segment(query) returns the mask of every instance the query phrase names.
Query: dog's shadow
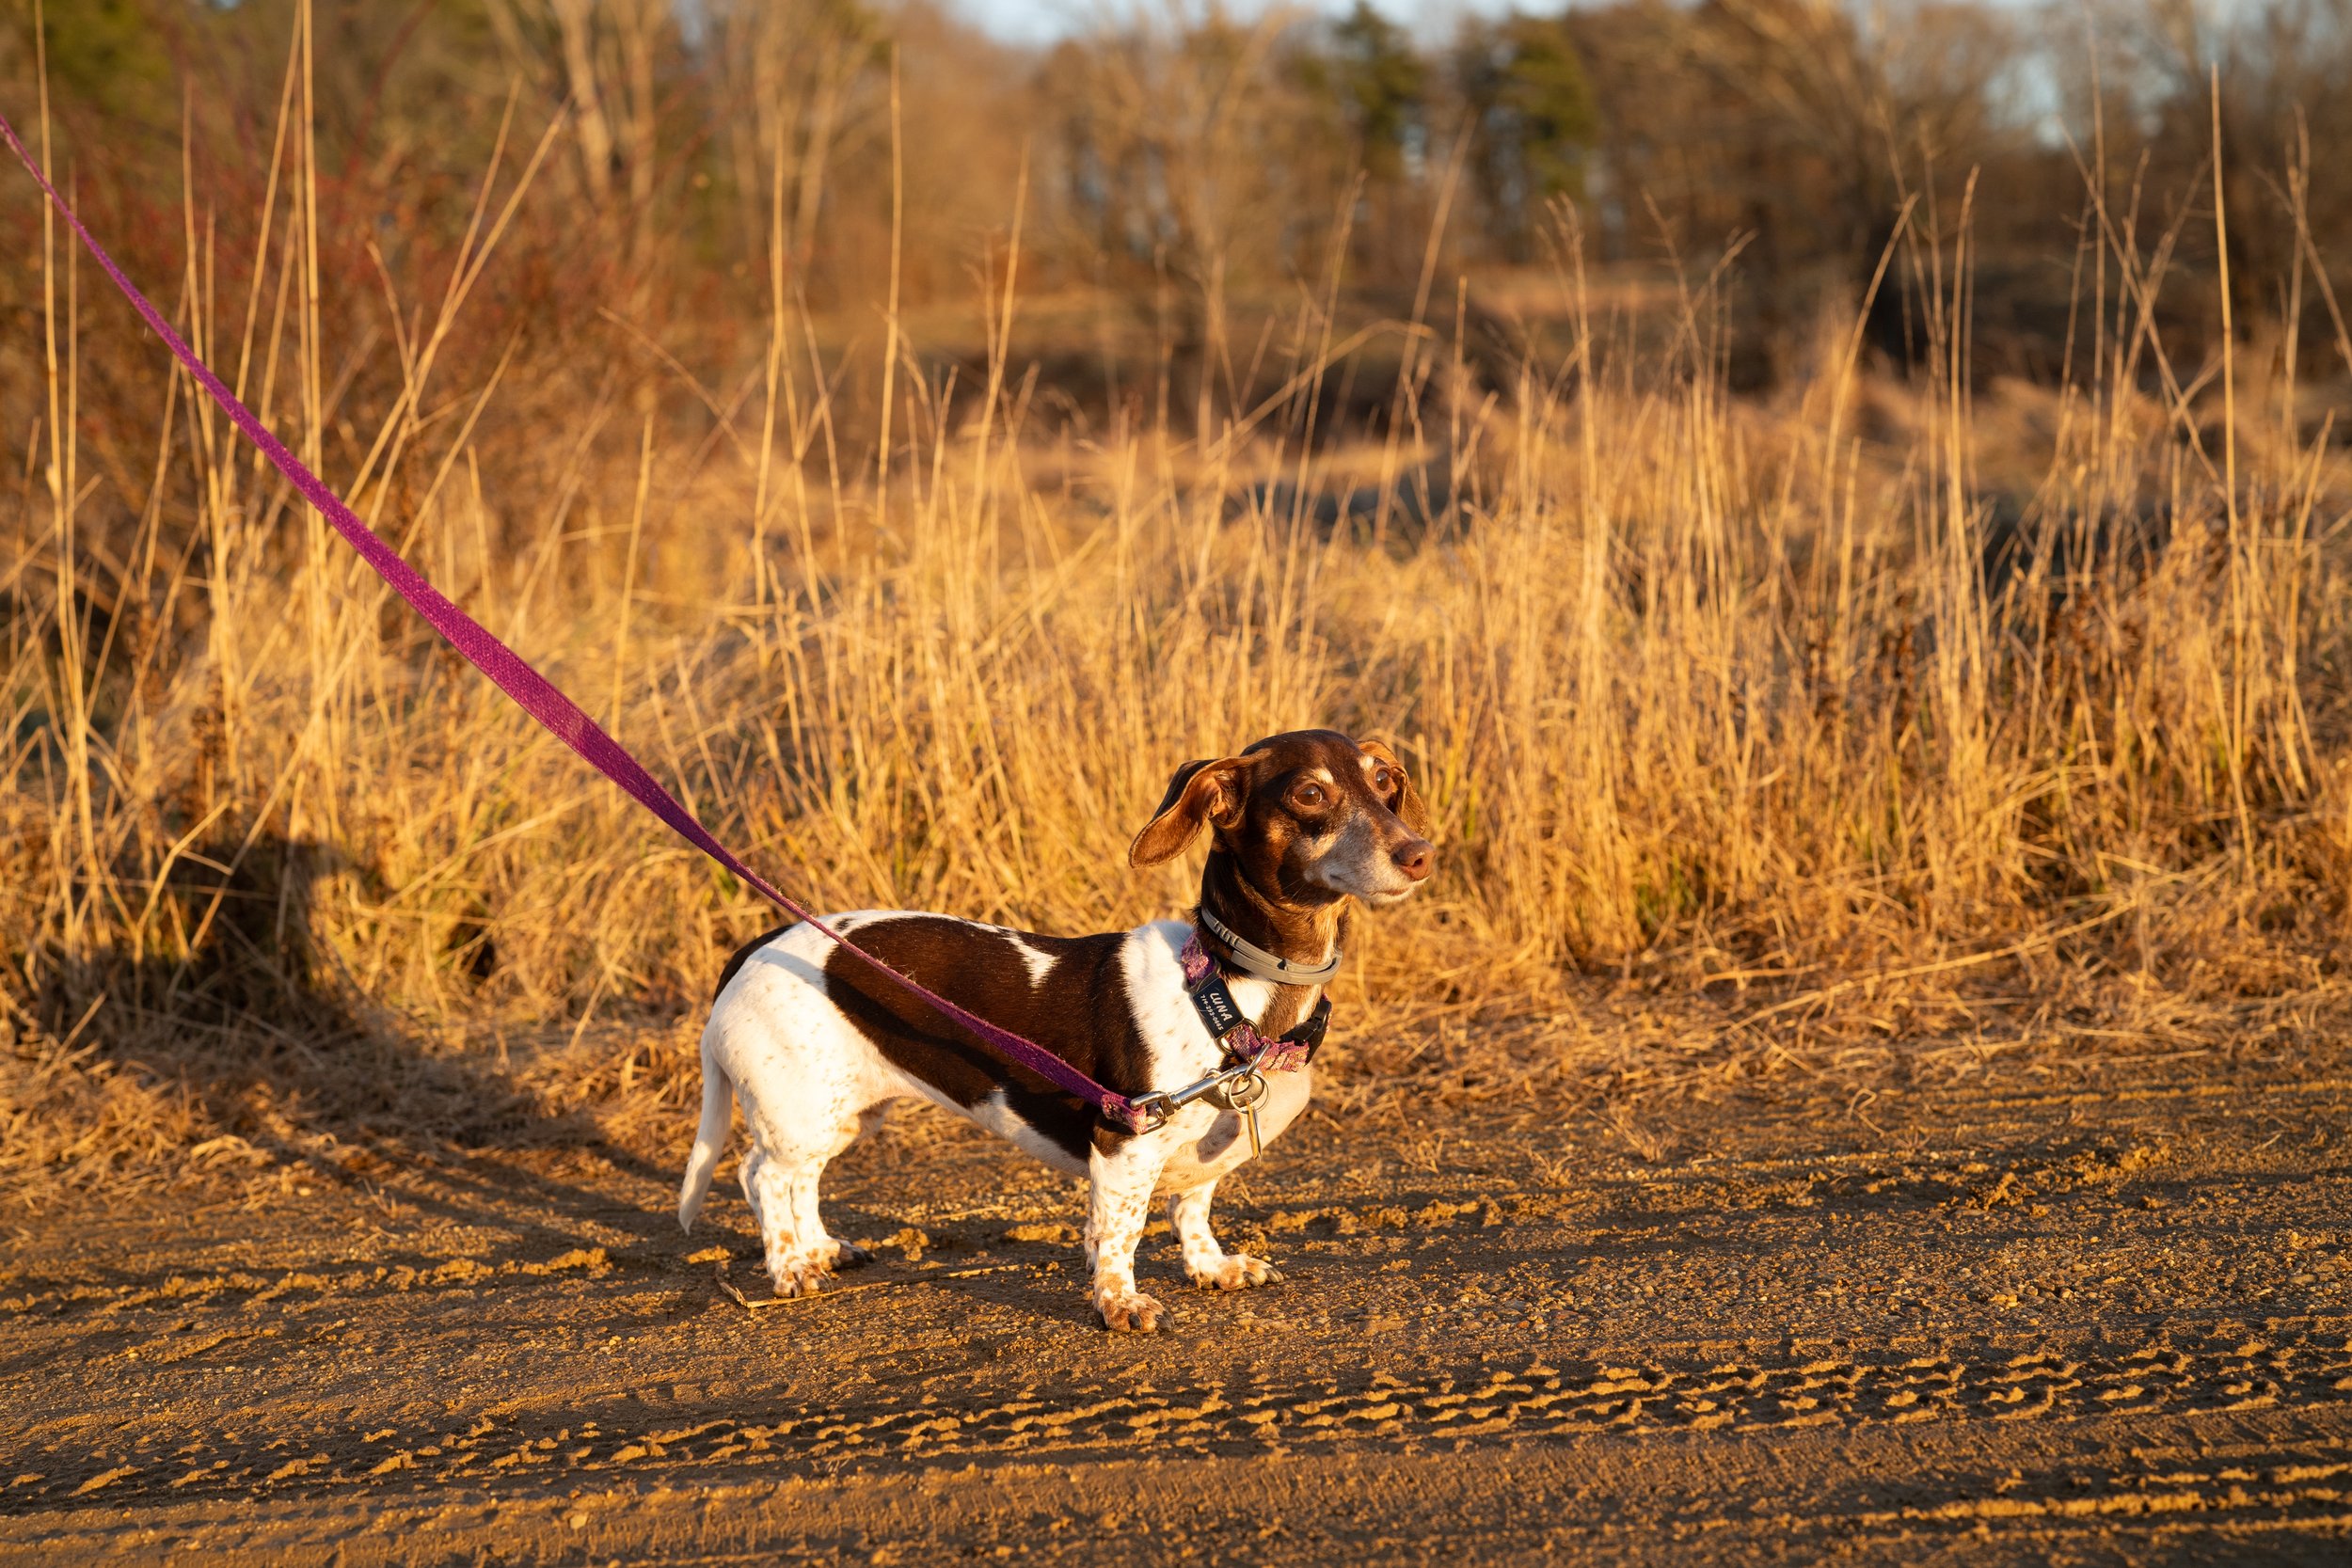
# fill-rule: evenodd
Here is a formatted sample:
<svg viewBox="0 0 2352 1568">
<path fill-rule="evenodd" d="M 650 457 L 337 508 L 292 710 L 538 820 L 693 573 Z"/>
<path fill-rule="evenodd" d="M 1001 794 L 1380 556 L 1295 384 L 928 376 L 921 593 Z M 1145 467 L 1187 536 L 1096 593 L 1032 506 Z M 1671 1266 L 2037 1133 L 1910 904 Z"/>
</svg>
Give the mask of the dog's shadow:
<svg viewBox="0 0 2352 1568">
<path fill-rule="evenodd" d="M 584 1112 L 552 1114 L 485 1053 L 439 1046 L 365 996 L 318 932 L 315 911 L 322 884 L 331 877 L 361 874 L 340 849 L 310 841 L 265 836 L 204 842 L 177 859 L 145 920 L 145 946 L 56 964 L 36 1003 L 45 1030 L 141 1079 L 173 1085 L 213 1156 L 242 1140 L 247 1164 L 304 1168 L 323 1180 L 345 1182 L 426 1170 L 430 1181 L 398 1181 L 402 1199 L 466 1219 L 497 1215 L 510 1228 L 521 1206 L 544 1205 L 549 1240 L 562 1240 L 564 1223 L 588 1217 L 653 1236 L 665 1217 L 657 1206 L 617 1204 L 612 1196 L 549 1177 L 511 1156 L 525 1150 L 583 1150 L 629 1177 L 666 1186 L 675 1177 L 610 1141 Z M 451 954 L 463 981 L 486 977 L 498 961 L 485 932 Z"/>
</svg>

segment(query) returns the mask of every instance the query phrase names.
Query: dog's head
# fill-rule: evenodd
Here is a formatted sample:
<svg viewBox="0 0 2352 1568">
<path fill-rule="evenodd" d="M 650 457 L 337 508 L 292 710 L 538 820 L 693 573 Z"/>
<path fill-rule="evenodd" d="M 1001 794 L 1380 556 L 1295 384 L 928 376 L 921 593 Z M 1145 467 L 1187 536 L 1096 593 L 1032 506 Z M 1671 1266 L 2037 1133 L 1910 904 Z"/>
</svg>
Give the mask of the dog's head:
<svg viewBox="0 0 2352 1568">
<path fill-rule="evenodd" d="M 1235 756 L 1189 762 L 1175 771 L 1159 809 L 1131 845 L 1130 861 L 1137 868 L 1164 863 L 1180 853 L 1205 825 L 1213 830 L 1216 847 L 1234 857 L 1250 883 L 1285 903 L 1311 910 L 1350 895 L 1373 906 L 1394 903 L 1407 896 L 1431 874 L 1435 861 L 1423 802 L 1393 752 L 1377 742 L 1359 742 L 1336 731 L 1290 732 L 1257 741 Z"/>
</svg>

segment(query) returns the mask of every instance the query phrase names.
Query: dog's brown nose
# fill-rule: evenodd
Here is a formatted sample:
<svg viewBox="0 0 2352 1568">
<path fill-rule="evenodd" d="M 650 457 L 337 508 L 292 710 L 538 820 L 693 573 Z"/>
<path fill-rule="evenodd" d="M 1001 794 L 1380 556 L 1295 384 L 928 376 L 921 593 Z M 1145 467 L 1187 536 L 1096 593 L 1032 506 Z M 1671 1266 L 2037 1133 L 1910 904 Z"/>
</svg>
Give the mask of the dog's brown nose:
<svg viewBox="0 0 2352 1568">
<path fill-rule="evenodd" d="M 1415 838 L 1407 841 L 1392 851 L 1392 863 L 1408 878 L 1416 882 L 1427 879 L 1434 866 L 1434 847 L 1425 841 Z"/>
</svg>

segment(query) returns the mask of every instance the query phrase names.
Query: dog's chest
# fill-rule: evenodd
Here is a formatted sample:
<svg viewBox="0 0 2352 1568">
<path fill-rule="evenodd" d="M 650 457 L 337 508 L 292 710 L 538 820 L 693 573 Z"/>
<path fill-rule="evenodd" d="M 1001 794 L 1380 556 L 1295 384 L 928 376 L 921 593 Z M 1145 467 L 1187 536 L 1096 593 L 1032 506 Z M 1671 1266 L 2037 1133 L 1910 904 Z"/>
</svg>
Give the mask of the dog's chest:
<svg viewBox="0 0 2352 1568">
<path fill-rule="evenodd" d="M 1203 1102 L 1188 1110 L 1169 1131 L 1178 1131 L 1181 1140 L 1170 1154 L 1156 1189 L 1162 1195 L 1185 1191 L 1232 1171 L 1254 1156 L 1245 1118 L 1237 1112 L 1219 1110 Z M 1268 1146 L 1306 1109 L 1311 1095 L 1311 1067 L 1265 1075 L 1269 1092 L 1258 1111 L 1261 1142 Z M 1201 1118 L 1197 1127 L 1191 1118 Z"/>
</svg>

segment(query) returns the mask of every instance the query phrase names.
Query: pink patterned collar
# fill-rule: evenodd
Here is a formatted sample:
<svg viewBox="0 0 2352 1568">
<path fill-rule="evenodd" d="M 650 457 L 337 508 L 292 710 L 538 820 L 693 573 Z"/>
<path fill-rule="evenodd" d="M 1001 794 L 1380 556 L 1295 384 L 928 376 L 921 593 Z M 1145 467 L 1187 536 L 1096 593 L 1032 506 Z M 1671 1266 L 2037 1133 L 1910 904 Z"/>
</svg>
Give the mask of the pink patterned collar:
<svg viewBox="0 0 2352 1568">
<path fill-rule="evenodd" d="M 1331 1008 L 1327 996 L 1320 998 L 1308 1020 L 1277 1039 L 1267 1040 L 1242 1013 L 1216 962 L 1205 949 L 1197 929 L 1191 932 L 1178 958 L 1185 977 L 1185 988 L 1210 1034 L 1220 1042 L 1229 1055 L 1264 1071 L 1291 1071 L 1307 1066 L 1324 1038 Z"/>
</svg>

